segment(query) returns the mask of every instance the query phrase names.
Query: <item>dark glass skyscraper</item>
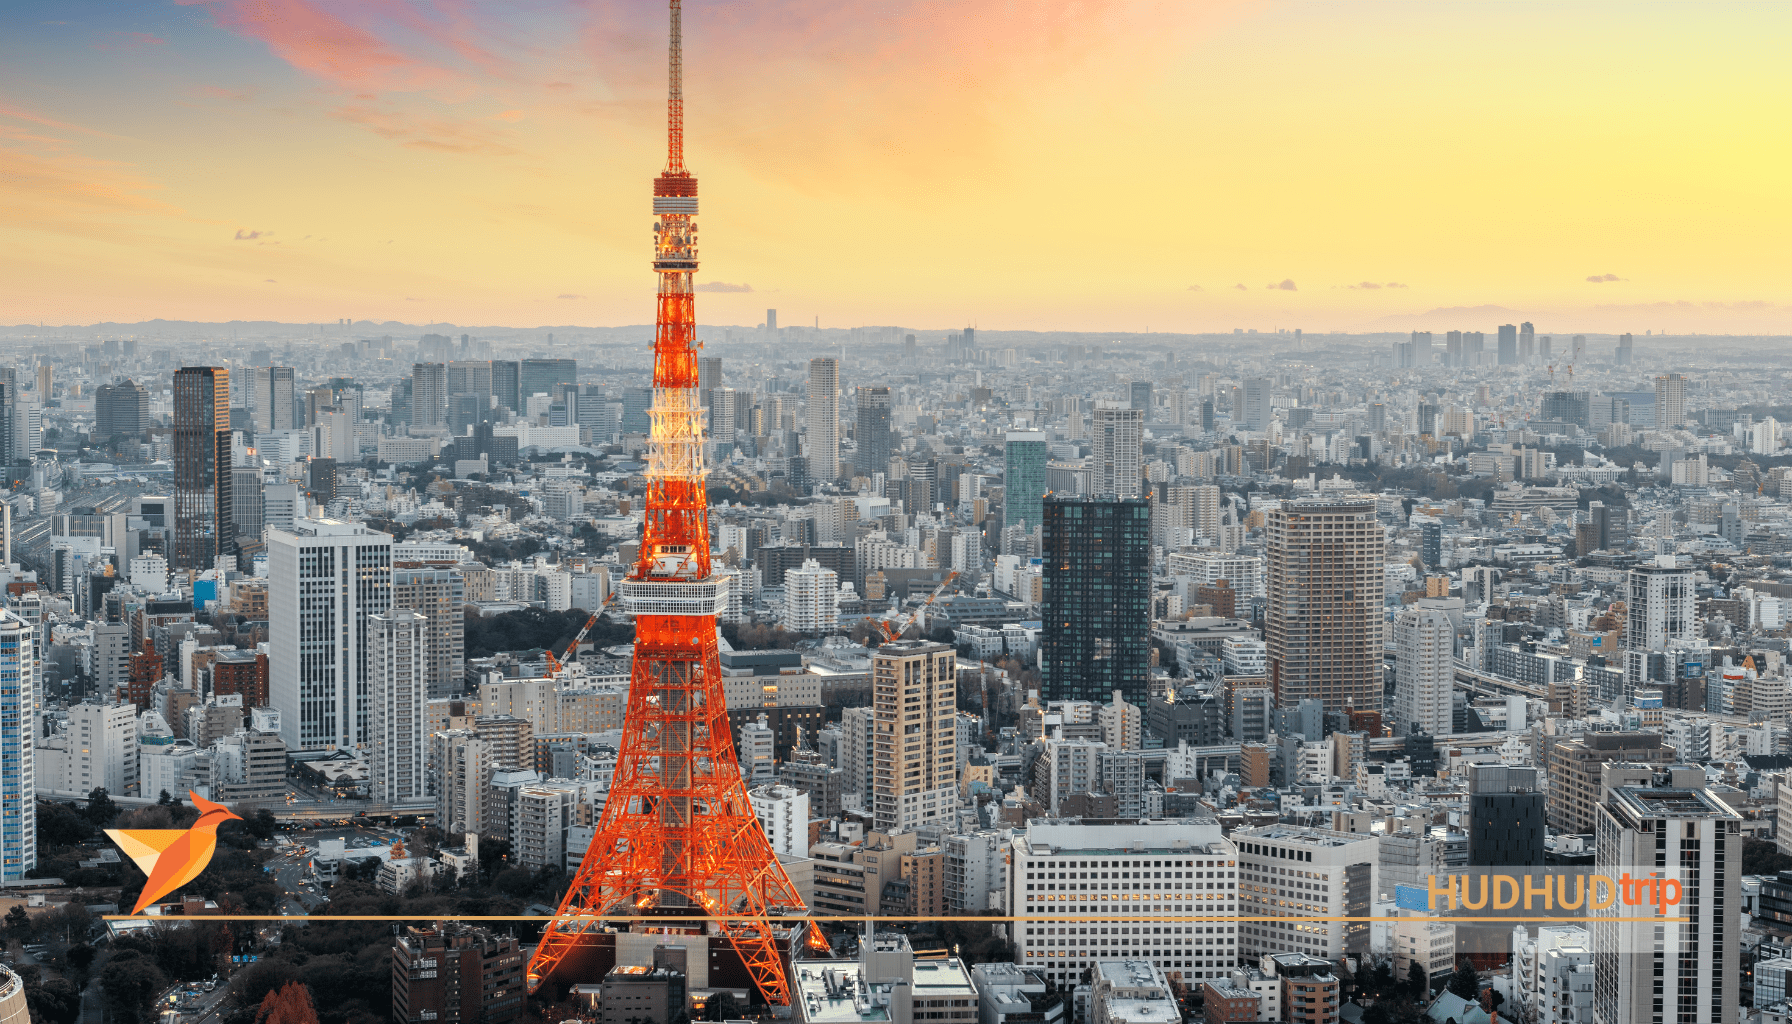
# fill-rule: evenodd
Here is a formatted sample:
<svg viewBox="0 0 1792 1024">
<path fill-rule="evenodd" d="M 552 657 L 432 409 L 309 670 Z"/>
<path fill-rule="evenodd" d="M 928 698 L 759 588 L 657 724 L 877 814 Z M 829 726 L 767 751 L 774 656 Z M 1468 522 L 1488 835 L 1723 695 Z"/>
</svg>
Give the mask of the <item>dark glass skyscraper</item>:
<svg viewBox="0 0 1792 1024">
<path fill-rule="evenodd" d="M 886 472 L 893 447 L 891 429 L 892 401 L 890 388 L 884 386 L 861 386 L 856 389 L 856 415 L 854 466 L 857 474 L 868 477 L 877 472 Z"/>
<path fill-rule="evenodd" d="M 525 407 L 529 398 L 536 394 L 554 395 L 556 383 L 576 384 L 576 359 L 526 359 L 520 362 L 518 381 L 518 409 Z"/>
<path fill-rule="evenodd" d="M 522 408 L 519 398 L 519 362 L 497 360 L 491 362 L 491 390 L 497 405 L 513 412 L 518 411 Z"/>
<path fill-rule="evenodd" d="M 172 568 L 204 571 L 214 568 L 218 556 L 236 554 L 231 468 L 232 464 L 228 370 L 221 367 L 182 367 L 173 377 L 173 490 L 175 518 Z"/>
<path fill-rule="evenodd" d="M 1147 702 L 1151 583 L 1150 505 L 1148 499 L 1053 495 L 1043 501 L 1043 626 L 1040 655 L 1043 699 L 1108 701 L 1117 689 L 1128 702 L 1143 708 Z"/>
</svg>

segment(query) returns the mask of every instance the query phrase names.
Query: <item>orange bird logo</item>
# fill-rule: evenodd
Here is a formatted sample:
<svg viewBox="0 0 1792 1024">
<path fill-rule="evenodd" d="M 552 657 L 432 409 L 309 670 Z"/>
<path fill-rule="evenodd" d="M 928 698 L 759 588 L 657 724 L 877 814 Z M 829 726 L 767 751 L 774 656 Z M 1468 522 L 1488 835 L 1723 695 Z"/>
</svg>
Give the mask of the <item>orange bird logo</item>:
<svg viewBox="0 0 1792 1024">
<path fill-rule="evenodd" d="M 132 913 L 140 913 L 144 908 L 194 879 L 207 867 L 215 851 L 217 829 L 225 820 L 243 820 L 225 807 L 199 797 L 190 790 L 189 797 L 202 814 L 191 828 L 183 830 L 105 830 L 108 837 L 144 871 L 148 880 Z"/>
</svg>

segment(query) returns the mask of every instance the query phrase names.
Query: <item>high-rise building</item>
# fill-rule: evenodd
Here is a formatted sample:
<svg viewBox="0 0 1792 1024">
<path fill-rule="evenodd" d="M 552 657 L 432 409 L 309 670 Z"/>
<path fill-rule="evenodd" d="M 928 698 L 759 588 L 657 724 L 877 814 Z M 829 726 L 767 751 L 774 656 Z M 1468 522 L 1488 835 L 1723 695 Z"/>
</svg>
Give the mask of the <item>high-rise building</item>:
<svg viewBox="0 0 1792 1024">
<path fill-rule="evenodd" d="M 1124 404 L 1105 401 L 1098 403 L 1093 415 L 1092 435 L 1091 484 L 1093 493 L 1137 498 L 1142 492 L 1143 413 Z"/>
<path fill-rule="evenodd" d="M 231 486 L 232 451 L 229 412 L 228 370 L 220 367 L 184 367 L 175 372 L 173 384 L 173 419 L 174 549 L 171 568 L 207 571 L 215 568 L 219 557 L 236 553 Z"/>
<path fill-rule="evenodd" d="M 1429 570 L 1435 571 L 1442 568 L 1442 525 L 1437 522 L 1421 523 L 1421 560 Z"/>
<path fill-rule="evenodd" d="M 1368 918 L 1375 900 L 1373 877 L 1381 846 L 1377 836 L 1282 824 L 1234 831 L 1229 838 L 1238 850 L 1240 901 L 1238 916 L 1258 919 L 1241 927 L 1239 955 L 1252 964 L 1265 954 L 1300 953 L 1333 961 L 1368 955 L 1370 938 Z M 1260 920 L 1285 916 L 1294 920 Z"/>
<path fill-rule="evenodd" d="M 873 708 L 876 728 L 871 807 L 876 830 L 887 833 L 939 826 L 952 821 L 957 804 L 956 701 L 956 653 L 951 646 L 917 640 L 901 640 L 883 644 L 872 655 Z"/>
<path fill-rule="evenodd" d="M 256 432 L 263 432 L 294 429 L 294 375 L 291 367 L 262 366 L 250 369 L 252 385 L 251 390 L 252 418 Z"/>
<path fill-rule="evenodd" d="M 521 412 L 524 408 L 520 394 L 520 364 L 516 361 L 495 360 L 491 362 L 491 390 L 496 406 L 512 412 Z"/>
<path fill-rule="evenodd" d="M 358 523 L 299 518 L 287 529 L 269 529 L 267 538 L 269 559 L 270 695 L 280 714 L 282 736 L 289 749 L 355 749 L 367 743 L 370 726 L 370 682 L 368 673 L 369 619 L 390 609 L 392 597 L 392 538 Z"/>
<path fill-rule="evenodd" d="M 1518 330 L 1516 326 L 1508 324 L 1498 327 L 1498 338 L 1497 361 L 1499 365 L 1508 365 L 1518 362 Z"/>
<path fill-rule="evenodd" d="M 816 480 L 831 481 L 839 475 L 839 361 L 831 356 L 810 359 L 809 367 L 806 416 L 807 446 L 810 476 Z"/>
<path fill-rule="evenodd" d="M 1677 373 L 1670 373 L 1655 378 L 1655 399 L 1656 427 L 1663 430 L 1680 427 L 1687 422 L 1686 393 L 1687 378 Z"/>
<path fill-rule="evenodd" d="M 393 568 L 391 607 L 412 610 L 425 618 L 423 658 L 425 685 L 428 700 L 446 699 L 464 688 L 464 630 L 466 595 L 464 575 L 457 569 L 439 565 L 428 566 L 411 563 Z"/>
<path fill-rule="evenodd" d="M 1148 703 L 1151 578 L 1150 503 L 1145 499 L 1108 496 L 1052 496 L 1043 501 L 1043 621 L 1039 657 L 1043 696 L 1048 700 L 1105 701 L 1119 690 L 1126 702 L 1142 707 Z"/>
<path fill-rule="evenodd" d="M 367 758 L 370 787 L 374 801 L 389 803 L 417 800 L 429 795 L 425 777 L 428 693 L 425 685 L 426 619 L 414 611 L 397 608 L 368 616 L 368 673 L 372 717 Z"/>
<path fill-rule="evenodd" d="M 1520 325 L 1517 343 L 1517 358 L 1520 363 L 1529 363 L 1534 360 L 1536 352 L 1536 338 L 1534 325 L 1528 321 Z"/>
<path fill-rule="evenodd" d="M 0 817 L 0 880 L 9 883 L 20 881 L 37 865 L 35 808 L 37 797 L 35 736 L 38 704 L 32 623 L 11 611 L 0 611 L 0 805 L 5 811 Z"/>
<path fill-rule="evenodd" d="M 838 574 L 810 558 L 799 568 L 787 570 L 784 577 L 785 602 L 784 627 L 793 631 L 813 635 L 825 635 L 834 632 L 838 625 L 838 607 L 839 591 Z"/>
<path fill-rule="evenodd" d="M 1153 400 L 1153 383 L 1148 380 L 1132 381 L 1129 390 L 1129 402 L 1130 408 L 1141 412 L 1144 418 L 1149 420 L 1151 416 Z"/>
<path fill-rule="evenodd" d="M 1382 708 L 1382 648 L 1385 539 L 1373 499 L 1338 497 L 1286 502 L 1268 516 L 1268 602 L 1266 624 L 1270 673 L 1279 708 L 1292 708 L 1309 699 L 1321 700 L 1328 711 L 1373 711 Z"/>
<path fill-rule="evenodd" d="M 1235 419 L 1239 419 L 1245 429 L 1253 431 L 1267 430 L 1272 417 L 1272 402 L 1273 382 L 1270 378 L 1252 377 L 1244 380 L 1241 392 L 1241 410 L 1235 410 Z"/>
<path fill-rule="evenodd" d="M 413 365 L 411 404 L 411 426 L 414 431 L 442 431 L 446 429 L 447 390 L 447 367 L 440 363 L 418 363 Z"/>
<path fill-rule="evenodd" d="M 253 466 L 240 466 L 232 469 L 232 520 L 234 532 L 240 543 L 256 543 L 260 542 L 264 518 L 264 482 L 261 469 Z"/>
<path fill-rule="evenodd" d="M 1651 678 L 1650 655 L 1666 652 L 1673 643 L 1692 640 L 1698 632 L 1697 597 L 1691 564 L 1682 564 L 1675 555 L 1657 555 L 1654 561 L 1637 565 L 1629 570 L 1626 589 L 1626 626 L 1623 638 L 1625 657 L 1625 695 L 1629 695 Z"/>
<path fill-rule="evenodd" d="M 777 309 L 767 309 L 766 313 L 765 328 L 767 332 L 775 336 L 779 330 L 778 323 Z"/>
<path fill-rule="evenodd" d="M 651 424 L 650 411 L 653 398 L 653 391 L 651 387 L 631 386 L 623 389 L 623 409 L 621 429 L 624 434 L 648 434 Z"/>
<path fill-rule="evenodd" d="M 1046 468 L 1050 458 L 1047 433 L 1041 431 L 1008 431 L 1005 446 L 1004 508 L 1004 529 L 1017 526 L 1030 530 L 1040 526 L 1042 522 L 1044 496 L 1047 490 Z"/>
<path fill-rule="evenodd" d="M 1479 867 L 1541 867 L 1544 863 L 1546 800 L 1537 769 L 1531 765 L 1469 764 L 1469 809 L 1468 864 Z"/>
<path fill-rule="evenodd" d="M 856 416 L 854 468 L 857 475 L 868 477 L 876 473 L 886 471 L 894 447 L 891 424 L 892 406 L 891 390 L 886 386 L 861 386 L 856 389 Z"/>
<path fill-rule="evenodd" d="M 1619 336 L 1616 352 L 1616 361 L 1618 365 L 1631 365 L 1634 357 L 1634 346 L 1632 334 L 1627 333 Z M 1576 336 L 1577 354 L 1579 345 L 1584 345 L 1584 337 Z"/>
<path fill-rule="evenodd" d="M 1644 900 L 1640 906 L 1620 898 L 1593 912 L 1592 947 L 1594 968 L 1593 1024 L 1736 1024 L 1739 1017 L 1741 929 L 1742 816 L 1705 786 L 1704 769 L 1677 767 L 1653 773 L 1643 785 L 1615 786 L 1599 807 L 1595 844 L 1596 871 L 1646 896 L 1659 893 L 1662 903 Z M 1678 885 L 1679 903 L 1667 906 L 1665 897 L 1673 891 L 1666 879 Z"/>
<path fill-rule="evenodd" d="M 1446 736 L 1452 732 L 1453 714 L 1455 625 L 1445 608 L 1451 599 L 1425 599 L 1401 609 L 1393 623 L 1393 637 L 1397 653 L 1393 722 L 1397 737 L 1418 733 Z"/>
<path fill-rule="evenodd" d="M 146 389 L 128 379 L 100 386 L 95 392 L 96 439 L 107 439 L 117 436 L 140 438 L 149 427 L 149 401 Z"/>
<path fill-rule="evenodd" d="M 576 384 L 577 372 L 577 360 L 558 358 L 535 358 L 522 360 L 519 367 L 518 390 L 519 411 L 526 405 L 529 398 L 537 394 L 556 395 L 556 386 L 562 384 Z"/>
<path fill-rule="evenodd" d="M 492 362 L 488 361 L 459 360 L 446 363 L 446 392 L 447 396 L 471 395 L 476 396 L 476 405 L 482 410 L 489 406 L 493 388 Z"/>
</svg>

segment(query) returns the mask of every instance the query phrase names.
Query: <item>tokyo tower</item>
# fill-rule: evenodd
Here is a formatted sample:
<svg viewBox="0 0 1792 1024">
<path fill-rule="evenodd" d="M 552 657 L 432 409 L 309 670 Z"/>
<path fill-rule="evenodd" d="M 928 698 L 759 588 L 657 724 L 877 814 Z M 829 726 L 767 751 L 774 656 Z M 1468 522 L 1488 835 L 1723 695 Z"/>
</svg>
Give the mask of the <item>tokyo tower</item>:
<svg viewBox="0 0 1792 1024">
<path fill-rule="evenodd" d="M 535 992 L 569 954 L 606 926 L 602 918 L 710 917 L 711 934 L 727 936 L 768 1003 L 789 1005 L 789 986 L 771 918 L 807 912 L 751 809 L 732 740 L 719 665 L 715 615 L 725 607 L 728 584 L 711 573 L 693 290 L 696 251 L 697 180 L 683 166 L 680 0 L 670 0 L 668 161 L 654 183 L 655 269 L 659 279 L 645 520 L 639 559 L 618 591 L 637 622 L 633 667 L 621 749 L 605 808 L 577 874 L 528 967 L 528 988 Z"/>
</svg>

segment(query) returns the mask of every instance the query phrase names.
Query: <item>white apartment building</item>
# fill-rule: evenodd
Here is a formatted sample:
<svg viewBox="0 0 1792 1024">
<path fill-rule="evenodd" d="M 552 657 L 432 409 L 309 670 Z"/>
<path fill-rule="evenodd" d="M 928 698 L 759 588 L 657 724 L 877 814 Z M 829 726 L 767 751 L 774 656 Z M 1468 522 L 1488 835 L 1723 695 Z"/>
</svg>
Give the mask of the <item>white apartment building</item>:
<svg viewBox="0 0 1792 1024">
<path fill-rule="evenodd" d="M 1261 557 L 1201 552 L 1171 552 L 1166 557 L 1167 573 L 1172 576 L 1189 576 L 1195 578 L 1199 586 L 1211 586 L 1220 580 L 1227 580 L 1240 602 L 1251 598 L 1264 596 L 1264 562 Z"/>
<path fill-rule="evenodd" d="M 984 829 L 947 836 L 945 840 L 945 902 L 952 909 L 965 911 L 1000 910 L 1005 906 L 1007 884 L 1006 861 L 1009 834 L 1006 829 Z"/>
<path fill-rule="evenodd" d="M 65 729 L 41 742 L 36 761 L 36 781 L 38 789 L 84 796 L 94 788 L 103 788 L 112 794 L 136 796 L 138 787 L 138 755 L 135 705 L 129 703 L 103 704 L 84 702 L 69 708 Z"/>
<path fill-rule="evenodd" d="M 0 879 L 10 883 L 24 878 L 37 864 L 35 807 L 40 775 L 36 742 L 38 700 L 32 623 L 10 611 L 0 611 Z"/>
<path fill-rule="evenodd" d="M 1264 640 L 1249 637 L 1229 636 L 1223 639 L 1221 645 L 1221 659 L 1226 675 L 1263 676 L 1267 671 L 1267 644 Z"/>
<path fill-rule="evenodd" d="M 739 729 L 738 756 L 742 773 L 749 787 L 758 787 L 772 783 L 776 776 L 775 753 L 775 732 L 768 724 L 767 716 L 761 714 L 756 721 L 743 724 Z"/>
<path fill-rule="evenodd" d="M 1449 614 L 1432 599 L 1421 599 L 1418 603 L 1406 606 L 1396 615 L 1393 627 L 1393 637 L 1397 653 L 1395 692 L 1393 714 L 1396 735 L 1405 736 L 1417 731 L 1439 737 L 1451 734 L 1453 727 L 1453 707 L 1455 626 Z"/>
<path fill-rule="evenodd" d="M 810 802 L 808 793 L 780 784 L 756 787 L 748 791 L 749 802 L 759 820 L 774 851 L 780 855 L 792 857 L 807 857 L 810 845 L 809 838 Z"/>
<path fill-rule="evenodd" d="M 1255 922 L 1242 926 L 1240 953 L 1253 962 L 1265 954 L 1295 952 L 1332 960 L 1347 956 L 1363 958 L 1369 954 L 1369 915 L 1375 899 L 1375 874 L 1380 852 L 1378 836 L 1280 824 L 1233 832 L 1240 863 L 1240 916 L 1289 919 Z M 1344 917 L 1364 919 L 1343 921 Z"/>
<path fill-rule="evenodd" d="M 269 556 L 270 700 L 281 711 L 282 737 L 289 749 L 356 749 L 368 743 L 371 726 L 370 681 L 367 675 L 368 619 L 390 609 L 392 594 L 392 538 L 360 524 L 323 519 L 295 519 L 290 529 L 268 529 Z"/>
<path fill-rule="evenodd" d="M 1226 976 L 1238 960 L 1238 860 L 1235 846 L 1223 838 L 1218 822 L 1212 819 L 1182 819 L 1122 825 L 1099 825 L 1037 820 L 1010 840 L 1009 912 L 1026 918 L 1014 924 L 1020 964 L 1063 986 L 1075 983 L 1085 970 L 1104 960 L 1149 960 L 1172 980 L 1185 983 Z"/>
<path fill-rule="evenodd" d="M 370 788 L 374 800 L 388 803 L 409 802 L 428 796 L 425 778 L 427 715 L 426 617 L 413 611 L 396 609 L 368 617 L 369 646 L 368 665 L 373 719 L 367 758 Z"/>
<path fill-rule="evenodd" d="M 798 569 L 785 572 L 785 599 L 783 623 L 786 629 L 810 635 L 823 635 L 835 632 L 838 626 L 839 579 L 835 571 L 823 567 L 815 560 L 809 559 Z"/>
<path fill-rule="evenodd" d="M 1541 925 L 1534 937 L 1527 926 L 1519 925 L 1513 929 L 1511 945 L 1514 987 L 1522 1018 L 1544 1024 L 1582 1024 L 1590 1018 L 1592 997 L 1592 976 L 1590 935 L 1586 929 L 1577 925 Z"/>
</svg>

